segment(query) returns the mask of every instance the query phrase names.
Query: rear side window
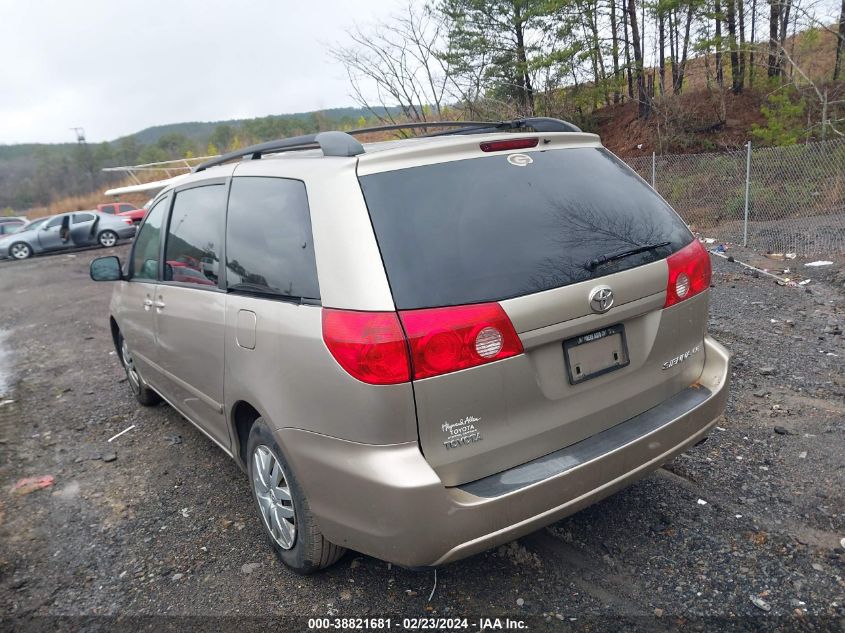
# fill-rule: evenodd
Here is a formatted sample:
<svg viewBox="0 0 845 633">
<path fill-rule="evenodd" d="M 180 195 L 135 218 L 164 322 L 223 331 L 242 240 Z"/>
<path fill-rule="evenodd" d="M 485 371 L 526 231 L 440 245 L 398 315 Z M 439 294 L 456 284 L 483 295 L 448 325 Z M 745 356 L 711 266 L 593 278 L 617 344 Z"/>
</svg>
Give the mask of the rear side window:
<svg viewBox="0 0 845 633">
<path fill-rule="evenodd" d="M 73 223 L 78 224 L 87 222 L 95 220 L 95 215 L 88 213 L 78 213 L 73 215 Z"/>
<path fill-rule="evenodd" d="M 384 172 L 360 178 L 397 309 L 411 309 L 502 300 L 576 283 L 665 258 L 691 241 L 691 234 L 681 219 L 640 179 L 607 150 L 595 148 L 571 148 L 528 153 L 532 162 L 509 161 L 506 154 Z M 591 269 L 588 262 L 602 255 L 611 255 L 643 245 L 670 243 L 653 251 L 626 257 Z"/>
<path fill-rule="evenodd" d="M 250 292 L 289 298 L 319 299 L 319 293 L 309 209 L 305 186 L 301 181 L 278 178 L 252 177 L 237 177 L 232 180 L 227 219 L 227 286 L 229 290 Z"/>
<path fill-rule="evenodd" d="M 132 278 L 138 280 L 157 280 L 159 254 L 163 222 L 166 212 L 168 198 L 164 198 L 150 211 L 135 240 L 132 261 Z"/>
<path fill-rule="evenodd" d="M 170 219 L 165 250 L 165 280 L 186 283 L 208 287 L 217 285 L 220 258 L 223 236 L 226 195 L 226 188 L 224 184 L 211 184 L 192 188 L 176 193 Z"/>
<path fill-rule="evenodd" d="M 98 210 L 102 213 L 113 214 L 115 213 L 115 208 L 113 204 L 107 204 L 105 205 L 100 205 Z"/>
<path fill-rule="evenodd" d="M 118 212 L 121 212 L 119 213 L 130 211 L 136 209 L 133 205 L 125 203 L 118 205 Z"/>
</svg>

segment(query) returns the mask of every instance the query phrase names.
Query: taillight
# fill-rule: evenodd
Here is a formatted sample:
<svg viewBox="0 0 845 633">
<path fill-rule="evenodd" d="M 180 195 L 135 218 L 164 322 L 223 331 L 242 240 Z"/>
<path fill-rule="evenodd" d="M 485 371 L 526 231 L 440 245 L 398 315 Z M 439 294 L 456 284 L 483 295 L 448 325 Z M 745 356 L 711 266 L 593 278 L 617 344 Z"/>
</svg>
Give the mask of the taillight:
<svg viewBox="0 0 845 633">
<path fill-rule="evenodd" d="M 521 342 L 505 312 L 497 302 L 473 305 L 392 312 L 362 312 L 324 308 L 322 316 L 323 338 L 331 354 L 349 375 L 369 384 L 395 384 L 457 371 L 518 355 L 524 351 Z"/>
<path fill-rule="evenodd" d="M 123 221 L 128 224 L 131 225 L 133 224 L 133 221 L 129 218 L 123 218 Z"/>
<path fill-rule="evenodd" d="M 701 292 L 709 287 L 711 279 L 711 265 L 708 253 L 696 238 L 691 243 L 667 258 L 669 272 L 666 295 L 665 308 L 674 305 Z"/>
<path fill-rule="evenodd" d="M 498 141 L 484 142 L 480 143 L 480 149 L 484 152 L 491 152 L 512 150 L 532 148 L 537 146 L 540 139 L 536 138 L 529 138 L 511 139 Z"/>
<path fill-rule="evenodd" d="M 473 305 L 405 311 L 399 313 L 409 343 L 414 380 L 456 371 L 511 357 L 523 352 L 522 344 L 505 312 L 497 302 Z"/>
<path fill-rule="evenodd" d="M 364 312 L 324 309 L 322 313 L 322 329 L 324 342 L 335 359 L 349 374 L 361 381 L 372 384 L 395 384 L 410 381 L 410 373 L 407 346 L 397 314 L 393 312 Z"/>
</svg>

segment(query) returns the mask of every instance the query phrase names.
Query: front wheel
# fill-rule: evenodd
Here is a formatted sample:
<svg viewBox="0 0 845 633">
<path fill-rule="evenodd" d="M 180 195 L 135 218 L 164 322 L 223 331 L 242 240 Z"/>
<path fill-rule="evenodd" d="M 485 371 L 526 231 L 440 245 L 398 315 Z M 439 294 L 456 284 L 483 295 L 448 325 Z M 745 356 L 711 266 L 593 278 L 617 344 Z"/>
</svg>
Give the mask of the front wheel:
<svg viewBox="0 0 845 633">
<path fill-rule="evenodd" d="M 301 574 L 310 574 L 332 565 L 342 557 L 346 550 L 327 541 L 320 531 L 310 510 L 307 500 L 281 450 L 263 419 L 258 418 L 252 426 L 247 446 L 248 469 L 252 491 L 264 530 L 275 552 L 282 562 L 292 570 Z"/>
<path fill-rule="evenodd" d="M 11 245 L 9 252 L 12 257 L 17 260 L 21 260 L 26 259 L 32 256 L 33 252 L 31 247 L 27 244 L 22 242 L 19 242 Z"/>
<path fill-rule="evenodd" d="M 161 402 L 161 397 L 145 383 L 135 365 L 133 357 L 123 336 L 119 334 L 119 341 L 121 353 L 121 360 L 125 370 L 128 382 L 133 393 L 140 404 L 144 406 L 155 406 Z"/>
<path fill-rule="evenodd" d="M 117 234 L 113 231 L 109 230 L 105 230 L 99 234 L 98 240 L 101 246 L 105 248 L 109 248 L 114 246 L 117 242 L 118 238 Z"/>
</svg>

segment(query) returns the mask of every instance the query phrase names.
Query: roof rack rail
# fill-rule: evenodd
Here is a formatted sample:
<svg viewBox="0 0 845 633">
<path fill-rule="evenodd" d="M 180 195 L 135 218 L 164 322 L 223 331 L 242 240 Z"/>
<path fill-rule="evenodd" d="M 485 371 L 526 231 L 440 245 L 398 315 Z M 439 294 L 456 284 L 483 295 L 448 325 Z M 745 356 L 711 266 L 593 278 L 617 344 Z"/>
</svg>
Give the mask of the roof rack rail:
<svg viewBox="0 0 845 633">
<path fill-rule="evenodd" d="M 469 134 L 479 134 L 523 130 L 543 133 L 560 132 L 583 132 L 580 128 L 569 122 L 560 119 L 545 117 L 527 117 L 512 120 L 493 122 L 471 122 L 472 126 L 430 134 L 425 136 L 439 136 Z"/>
<path fill-rule="evenodd" d="M 294 137 L 266 142 L 230 152 L 208 160 L 195 167 L 193 171 L 197 172 L 226 163 L 232 160 L 249 156 L 253 159 L 260 159 L 263 154 L 285 151 L 294 151 L 320 148 L 325 156 L 336 156 L 349 157 L 359 155 L 365 151 L 361 144 L 352 135 L 407 129 L 420 129 L 444 127 L 454 129 L 426 134 L 427 137 L 454 135 L 492 133 L 519 130 L 542 132 L 581 132 L 580 128 L 571 123 L 558 119 L 543 117 L 528 117 L 506 121 L 448 121 L 412 122 L 356 129 L 348 132 L 332 131 Z"/>
<path fill-rule="evenodd" d="M 271 141 L 232 151 L 202 163 L 193 169 L 194 173 L 219 165 L 226 163 L 232 160 L 249 156 L 253 159 L 260 159 L 263 154 L 276 152 L 315 149 L 320 148 L 325 156 L 338 156 L 351 157 L 364 152 L 363 146 L 348 133 L 336 131 L 329 131 L 316 134 L 305 135 Z"/>
<path fill-rule="evenodd" d="M 445 127 L 454 129 L 424 135 L 427 137 L 468 134 L 491 133 L 523 129 L 538 132 L 581 132 L 582 130 L 573 124 L 559 119 L 543 117 L 530 117 L 504 121 L 437 121 L 411 122 L 357 129 L 349 132 L 350 135 L 406 129 L 420 129 Z"/>
</svg>

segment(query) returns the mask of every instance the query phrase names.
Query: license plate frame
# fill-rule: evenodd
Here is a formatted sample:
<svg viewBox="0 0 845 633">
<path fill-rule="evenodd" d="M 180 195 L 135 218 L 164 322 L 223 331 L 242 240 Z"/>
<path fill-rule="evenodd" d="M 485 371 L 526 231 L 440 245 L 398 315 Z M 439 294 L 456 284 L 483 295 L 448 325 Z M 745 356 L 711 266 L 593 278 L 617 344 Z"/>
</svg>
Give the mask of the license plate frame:
<svg viewBox="0 0 845 633">
<path fill-rule="evenodd" d="M 577 385 L 589 380 L 626 367 L 630 362 L 624 324 L 615 324 L 565 340 L 563 344 L 564 358 L 570 385 Z M 599 367 L 591 370 L 583 366 L 586 359 L 581 359 L 585 346 L 592 346 L 591 352 L 595 354 L 608 354 L 606 363 L 599 362 Z M 591 359 L 590 365 L 594 365 L 595 361 Z"/>
</svg>

